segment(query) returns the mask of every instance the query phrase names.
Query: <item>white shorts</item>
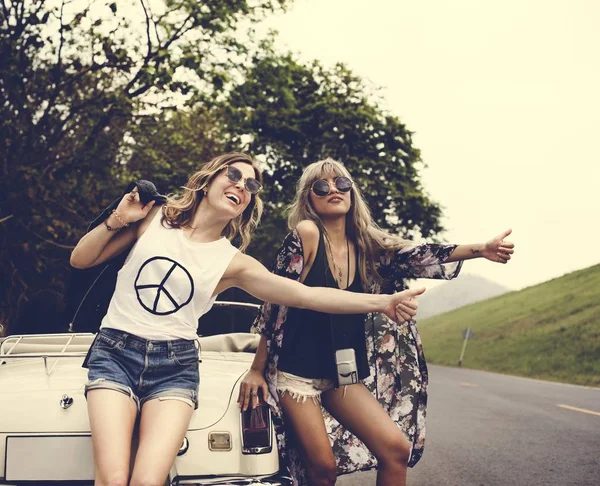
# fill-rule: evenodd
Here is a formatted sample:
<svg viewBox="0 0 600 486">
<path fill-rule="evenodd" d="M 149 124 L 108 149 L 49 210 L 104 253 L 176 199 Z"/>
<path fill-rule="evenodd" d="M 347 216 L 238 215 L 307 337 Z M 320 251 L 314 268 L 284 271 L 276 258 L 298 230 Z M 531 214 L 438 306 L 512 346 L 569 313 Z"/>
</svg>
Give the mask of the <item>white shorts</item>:
<svg viewBox="0 0 600 486">
<path fill-rule="evenodd" d="M 322 393 L 335 387 L 333 380 L 328 379 L 306 378 L 277 370 L 277 385 L 276 390 L 282 397 L 286 392 L 296 401 L 303 404 L 307 398 L 311 398 L 316 403 L 320 403 L 320 397 Z"/>
</svg>

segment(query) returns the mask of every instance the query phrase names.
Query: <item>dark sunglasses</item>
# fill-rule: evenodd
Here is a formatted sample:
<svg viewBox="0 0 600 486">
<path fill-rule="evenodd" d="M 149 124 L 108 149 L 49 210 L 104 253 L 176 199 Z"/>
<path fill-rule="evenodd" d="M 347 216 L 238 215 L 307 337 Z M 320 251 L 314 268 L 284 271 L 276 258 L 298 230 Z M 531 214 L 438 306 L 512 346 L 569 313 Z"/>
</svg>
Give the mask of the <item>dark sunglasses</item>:
<svg viewBox="0 0 600 486">
<path fill-rule="evenodd" d="M 233 183 L 237 183 L 242 180 L 244 180 L 244 186 L 247 191 L 251 194 L 257 194 L 261 190 L 262 186 L 260 182 L 255 178 L 252 177 L 244 178 L 242 172 L 238 168 L 231 165 L 225 167 L 227 170 L 226 174 L 228 179 Z"/>
<path fill-rule="evenodd" d="M 320 179 L 315 181 L 312 185 L 312 190 L 315 195 L 319 197 L 324 197 L 330 194 L 331 190 L 330 183 L 326 180 Z M 347 177 L 343 176 L 335 178 L 334 183 L 335 187 L 338 191 L 342 193 L 346 193 L 350 191 L 353 185 L 353 181 Z"/>
</svg>

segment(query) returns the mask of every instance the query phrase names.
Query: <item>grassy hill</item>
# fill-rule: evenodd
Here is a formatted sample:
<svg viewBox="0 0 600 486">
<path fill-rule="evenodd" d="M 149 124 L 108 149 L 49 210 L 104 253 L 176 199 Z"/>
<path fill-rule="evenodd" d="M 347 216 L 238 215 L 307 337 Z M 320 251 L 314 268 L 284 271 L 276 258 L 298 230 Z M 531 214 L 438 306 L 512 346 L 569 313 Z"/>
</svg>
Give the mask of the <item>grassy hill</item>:
<svg viewBox="0 0 600 486">
<path fill-rule="evenodd" d="M 577 384 L 600 386 L 600 264 L 515 292 L 513 292 L 420 321 L 419 328 L 427 360 L 431 363 L 456 366 L 463 342 L 462 330 L 470 326 L 476 336 L 469 340 L 463 362 L 464 367 Z"/>
</svg>

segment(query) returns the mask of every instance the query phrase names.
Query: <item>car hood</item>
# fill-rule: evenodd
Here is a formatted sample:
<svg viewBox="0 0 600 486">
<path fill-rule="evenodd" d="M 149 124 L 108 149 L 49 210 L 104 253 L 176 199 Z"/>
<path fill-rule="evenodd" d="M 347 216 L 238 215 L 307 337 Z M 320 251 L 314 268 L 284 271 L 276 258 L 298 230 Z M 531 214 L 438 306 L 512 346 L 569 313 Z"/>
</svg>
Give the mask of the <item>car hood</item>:
<svg viewBox="0 0 600 486">
<path fill-rule="evenodd" d="M 46 369 L 42 358 L 34 358 L 10 359 L 0 366 L 0 393 L 3 411 L 0 415 L 0 432 L 44 433 L 49 432 L 69 432 L 86 433 L 90 431 L 84 394 L 84 386 L 87 379 L 87 371 L 81 367 L 82 357 L 66 357 L 58 359 L 48 358 L 48 365 Z M 237 406 L 237 395 L 238 383 L 249 368 L 255 354 L 239 352 L 220 352 L 202 351 L 200 367 L 199 406 L 193 415 L 189 430 L 198 430 L 210 427 L 218 422 L 223 417 L 230 406 Z M 65 395 L 74 399 L 72 405 L 65 409 L 61 405 L 61 399 Z"/>
<path fill-rule="evenodd" d="M 211 426 L 218 422 L 230 406 L 237 406 L 238 384 L 250 367 L 255 354 L 234 352 L 203 352 L 200 365 L 200 372 L 199 401 L 198 410 L 194 413 L 190 426 L 190 430 L 206 428 Z"/>
</svg>

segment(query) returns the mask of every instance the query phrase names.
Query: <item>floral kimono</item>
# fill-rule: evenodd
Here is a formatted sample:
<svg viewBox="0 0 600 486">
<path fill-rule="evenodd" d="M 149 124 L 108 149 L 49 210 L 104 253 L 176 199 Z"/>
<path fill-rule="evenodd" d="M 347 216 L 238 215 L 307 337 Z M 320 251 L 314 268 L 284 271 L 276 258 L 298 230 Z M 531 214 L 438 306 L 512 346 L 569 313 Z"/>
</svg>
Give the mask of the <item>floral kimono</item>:
<svg viewBox="0 0 600 486">
<path fill-rule="evenodd" d="M 368 388 L 391 418 L 397 423 L 412 446 L 409 467 L 414 466 L 422 456 L 424 445 L 428 376 L 422 347 L 415 320 L 398 325 L 383 314 L 366 314 L 365 324 L 367 352 L 371 375 L 362 382 Z M 281 472 L 291 477 L 293 485 L 304 485 L 308 482 L 299 451 L 286 440 L 284 419 L 277 392 L 277 368 L 285 331 L 287 307 L 265 302 L 253 326 L 253 331 L 266 337 L 268 354 L 265 375 L 270 391 L 268 402 L 272 409 L 281 463 Z M 444 263 L 457 245 L 423 244 L 381 253 L 377 269 L 385 283 L 381 286 L 374 284 L 368 290 L 372 293 L 391 293 L 405 290 L 403 279 L 420 278 L 453 279 L 458 275 L 463 262 Z M 333 417 L 323 410 L 326 428 L 329 434 L 339 474 L 368 469 L 376 466 L 376 460 L 364 444 L 337 422 Z M 295 229 L 285 239 L 277 255 L 273 270 L 275 274 L 299 281 L 304 266 L 302 240 Z"/>
</svg>

